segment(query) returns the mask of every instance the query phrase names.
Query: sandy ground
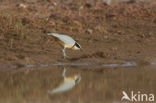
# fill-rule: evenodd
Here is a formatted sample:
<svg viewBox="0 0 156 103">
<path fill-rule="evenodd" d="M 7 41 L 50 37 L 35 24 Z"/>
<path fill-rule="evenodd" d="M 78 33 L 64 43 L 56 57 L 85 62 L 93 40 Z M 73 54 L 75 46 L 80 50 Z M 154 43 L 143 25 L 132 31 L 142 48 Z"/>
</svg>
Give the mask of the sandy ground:
<svg viewBox="0 0 156 103">
<path fill-rule="evenodd" d="M 118 101 L 121 96 L 121 89 L 129 90 L 129 89 L 146 91 L 151 92 L 156 92 L 155 84 L 151 81 L 154 81 L 154 67 L 148 67 L 149 62 L 156 62 L 156 3 L 154 0 L 150 2 L 123 2 L 110 5 L 100 2 L 96 2 L 92 3 L 90 0 L 67 2 L 63 1 L 61 2 L 53 0 L 47 0 L 43 1 L 39 0 L 22 1 L 18 0 L 6 1 L 2 0 L 0 4 L 0 62 L 1 74 L 0 91 L 3 91 L 0 95 L 3 99 L 0 100 L 4 102 L 7 98 L 16 102 L 24 103 L 30 100 L 32 101 L 35 97 L 43 97 L 44 101 L 51 102 L 56 97 L 52 97 L 46 94 L 46 90 L 53 88 L 57 82 L 56 78 L 61 78 L 59 74 L 62 71 L 63 67 L 55 67 L 36 70 L 36 68 L 18 69 L 11 70 L 7 68 L 2 68 L 5 66 L 14 65 L 20 68 L 27 64 L 33 64 L 37 65 L 42 64 L 49 64 L 61 62 L 70 63 L 97 63 L 108 64 L 117 63 L 121 64 L 127 61 L 135 61 L 139 66 L 137 70 L 130 69 L 131 67 L 127 70 L 121 68 L 113 69 L 101 68 L 87 69 L 88 67 L 84 70 L 85 67 L 69 67 L 71 71 L 78 72 L 83 75 L 84 81 L 79 85 L 75 91 L 71 91 L 67 96 L 67 98 L 63 98 L 65 94 L 61 95 L 61 102 L 65 99 L 65 101 L 80 101 L 77 103 L 84 103 L 92 101 L 92 102 L 103 103 L 102 101 L 107 101 L 111 100 Z M 74 38 L 83 48 L 83 52 L 67 50 L 68 59 L 63 59 L 61 48 L 51 36 L 47 36 L 46 32 L 53 32 L 67 34 Z M 98 92 L 102 90 L 106 92 Z"/>
</svg>

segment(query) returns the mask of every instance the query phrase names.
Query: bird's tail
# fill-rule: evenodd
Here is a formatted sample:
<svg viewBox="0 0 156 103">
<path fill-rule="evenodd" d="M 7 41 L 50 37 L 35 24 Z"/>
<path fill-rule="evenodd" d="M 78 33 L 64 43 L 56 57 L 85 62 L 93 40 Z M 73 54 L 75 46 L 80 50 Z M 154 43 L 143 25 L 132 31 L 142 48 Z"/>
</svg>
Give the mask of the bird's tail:
<svg viewBox="0 0 156 103">
<path fill-rule="evenodd" d="M 55 33 L 49 33 L 51 32 L 47 33 L 47 35 L 51 35 L 52 36 L 57 37 L 61 34 Z"/>
</svg>

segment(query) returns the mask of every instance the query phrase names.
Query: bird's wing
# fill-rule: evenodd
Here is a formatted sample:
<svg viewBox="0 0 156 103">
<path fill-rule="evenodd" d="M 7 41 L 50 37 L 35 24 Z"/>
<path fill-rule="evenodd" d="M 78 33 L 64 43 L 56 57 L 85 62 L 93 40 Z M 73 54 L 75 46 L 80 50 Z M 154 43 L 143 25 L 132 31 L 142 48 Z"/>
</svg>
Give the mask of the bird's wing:
<svg viewBox="0 0 156 103">
<path fill-rule="evenodd" d="M 52 36 L 56 37 L 61 41 L 66 44 L 73 45 L 75 44 L 75 40 L 69 36 L 67 35 L 54 33 L 51 33 Z"/>
<path fill-rule="evenodd" d="M 66 82 L 62 83 L 59 87 L 54 89 L 51 91 L 49 92 L 52 94 L 63 92 L 67 91 L 71 89 L 75 86 L 75 82 L 73 81 L 69 81 L 71 82 Z"/>
</svg>

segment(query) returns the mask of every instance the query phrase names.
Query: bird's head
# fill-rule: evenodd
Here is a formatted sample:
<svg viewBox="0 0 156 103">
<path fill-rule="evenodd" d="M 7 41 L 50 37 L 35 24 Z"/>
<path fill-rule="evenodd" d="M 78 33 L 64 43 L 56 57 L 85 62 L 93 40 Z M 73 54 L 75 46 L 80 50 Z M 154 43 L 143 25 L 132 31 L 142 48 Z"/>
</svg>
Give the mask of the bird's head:
<svg viewBox="0 0 156 103">
<path fill-rule="evenodd" d="M 80 47 L 80 43 L 79 45 L 76 41 L 73 48 L 75 50 L 82 50 L 81 45 Z"/>
<path fill-rule="evenodd" d="M 78 84 L 80 82 L 81 78 L 81 76 L 79 75 L 74 75 L 75 84 Z"/>
<path fill-rule="evenodd" d="M 52 35 L 52 33 L 51 32 L 47 32 L 47 35 Z"/>
</svg>

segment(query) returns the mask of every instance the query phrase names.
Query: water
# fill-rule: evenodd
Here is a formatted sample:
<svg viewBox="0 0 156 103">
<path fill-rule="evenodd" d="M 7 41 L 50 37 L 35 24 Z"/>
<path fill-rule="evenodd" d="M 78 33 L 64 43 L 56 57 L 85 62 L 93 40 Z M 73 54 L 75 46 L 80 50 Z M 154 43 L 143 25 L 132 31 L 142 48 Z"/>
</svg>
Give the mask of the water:
<svg viewBox="0 0 156 103">
<path fill-rule="evenodd" d="M 144 65 L 140 66 L 135 62 L 126 62 L 121 64 L 110 64 L 88 63 L 62 63 L 50 64 L 30 65 L 26 65 L 21 68 L 14 66 L 1 66 L 0 73 L 0 103 L 115 103 L 115 101 L 121 102 L 122 95 L 122 91 L 126 91 L 128 94 L 132 91 L 136 92 L 140 91 L 142 93 L 152 93 L 156 95 L 156 78 L 155 74 L 156 72 L 156 68 L 155 63 L 149 63 L 149 65 Z M 63 74 L 64 68 L 68 69 L 65 74 L 66 78 L 67 77 L 71 84 L 67 86 L 68 88 L 64 88 L 62 85 L 65 81 Z M 56 93 L 52 93 L 52 91 L 56 90 L 60 87 L 63 87 L 63 91 Z M 75 81 L 78 79 L 72 79 L 72 77 L 82 78 L 76 83 Z M 7 67 L 11 69 L 3 69 Z"/>
<path fill-rule="evenodd" d="M 124 63 L 118 64 L 104 64 L 93 62 L 95 63 L 80 63 L 82 62 L 74 63 L 65 63 L 61 62 L 55 63 L 45 64 L 41 64 L 37 65 L 33 64 L 24 65 L 20 65 L 20 67 L 25 68 L 40 67 L 47 67 L 51 66 L 49 67 L 56 66 L 79 66 L 77 67 L 82 66 L 93 66 L 104 67 L 113 68 L 117 67 L 115 68 L 120 67 L 137 67 L 138 66 L 137 62 L 133 61 L 129 61 Z M 0 69 L 14 69 L 19 68 L 19 66 L 13 65 L 0 65 Z M 148 65 L 156 65 L 156 62 L 149 62 Z"/>
<path fill-rule="evenodd" d="M 80 75 L 76 75 L 68 77 L 67 77 L 65 73 L 66 73 L 66 68 L 64 68 L 64 70 L 62 74 L 63 79 L 64 79 L 62 83 L 57 87 L 51 90 L 48 90 L 49 95 L 50 94 L 54 94 L 53 95 L 66 92 L 70 90 L 80 82 L 81 78 L 81 76 Z"/>
</svg>

